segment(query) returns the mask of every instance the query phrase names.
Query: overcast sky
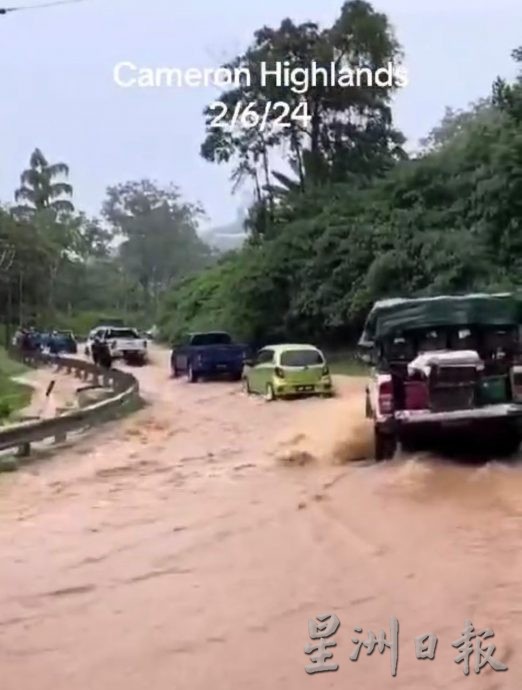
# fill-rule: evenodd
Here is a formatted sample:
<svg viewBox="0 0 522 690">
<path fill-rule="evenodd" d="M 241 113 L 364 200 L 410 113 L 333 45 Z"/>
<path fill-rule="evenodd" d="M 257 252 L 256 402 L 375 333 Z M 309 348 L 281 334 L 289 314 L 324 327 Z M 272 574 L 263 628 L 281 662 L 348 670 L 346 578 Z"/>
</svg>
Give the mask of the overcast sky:
<svg viewBox="0 0 522 690">
<path fill-rule="evenodd" d="M 188 199 L 201 201 L 214 225 L 233 221 L 242 199 L 231 195 L 227 168 L 206 163 L 198 154 L 203 135 L 202 107 L 217 96 L 216 89 L 122 89 L 113 82 L 113 65 L 124 60 L 151 67 L 215 67 L 247 46 L 254 30 L 265 24 L 276 26 L 286 15 L 297 21 L 312 20 L 329 25 L 338 14 L 343 0 L 265 0 L 256 3 L 245 0 L 90 0 L 74 5 L 0 15 L 0 66 L 2 99 L 0 111 L 0 201 L 9 202 L 32 150 L 38 145 L 50 161 L 66 161 L 70 166 L 76 206 L 97 215 L 107 185 L 143 177 L 178 184 Z M 511 50 L 522 43 L 522 2 L 515 0 L 377 0 L 373 6 L 389 15 L 405 51 L 410 83 L 396 98 L 395 120 L 413 144 L 440 120 L 446 105 L 459 108 L 487 94 L 496 75 L 514 78 L 516 68 L 510 57 Z M 38 0 L 3 0 L 8 6 L 27 5 Z"/>
</svg>

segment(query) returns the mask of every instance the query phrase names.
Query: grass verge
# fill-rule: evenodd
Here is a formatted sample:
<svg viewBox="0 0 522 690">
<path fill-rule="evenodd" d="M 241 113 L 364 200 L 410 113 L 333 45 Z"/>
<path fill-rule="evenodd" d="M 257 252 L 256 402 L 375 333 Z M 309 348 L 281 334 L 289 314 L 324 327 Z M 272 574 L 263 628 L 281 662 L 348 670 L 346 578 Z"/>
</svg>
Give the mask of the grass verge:
<svg viewBox="0 0 522 690">
<path fill-rule="evenodd" d="M 31 401 L 33 390 L 31 386 L 26 385 L 13 381 L 11 377 L 23 375 L 30 370 L 20 363 L 9 358 L 5 349 L 0 348 L 0 424 L 8 420 L 11 415 L 18 410 L 22 409 L 29 405 Z"/>
<path fill-rule="evenodd" d="M 326 354 L 326 356 L 331 373 L 335 375 L 342 375 L 358 377 L 363 376 L 369 376 L 370 372 L 370 367 L 359 359 L 351 352 L 335 352 L 337 353 Z"/>
</svg>

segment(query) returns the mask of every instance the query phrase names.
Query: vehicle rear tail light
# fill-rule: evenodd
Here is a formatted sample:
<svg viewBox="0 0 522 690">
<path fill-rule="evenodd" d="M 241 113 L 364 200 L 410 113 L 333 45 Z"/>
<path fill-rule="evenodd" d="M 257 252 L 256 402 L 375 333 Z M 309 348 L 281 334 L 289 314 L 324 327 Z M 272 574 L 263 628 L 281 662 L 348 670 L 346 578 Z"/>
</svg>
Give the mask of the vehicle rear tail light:
<svg viewBox="0 0 522 690">
<path fill-rule="evenodd" d="M 378 400 L 379 410 L 381 414 L 389 414 L 393 412 L 394 405 L 393 404 L 393 387 L 391 381 L 385 381 L 380 383 L 378 391 Z"/>
<path fill-rule="evenodd" d="M 330 372 L 329 371 L 329 367 L 326 365 L 325 365 L 322 370 L 322 376 L 328 376 Z"/>
<path fill-rule="evenodd" d="M 282 378 L 284 378 L 284 371 L 280 367 L 276 367 L 275 369 L 275 373 L 277 377 Z"/>
</svg>

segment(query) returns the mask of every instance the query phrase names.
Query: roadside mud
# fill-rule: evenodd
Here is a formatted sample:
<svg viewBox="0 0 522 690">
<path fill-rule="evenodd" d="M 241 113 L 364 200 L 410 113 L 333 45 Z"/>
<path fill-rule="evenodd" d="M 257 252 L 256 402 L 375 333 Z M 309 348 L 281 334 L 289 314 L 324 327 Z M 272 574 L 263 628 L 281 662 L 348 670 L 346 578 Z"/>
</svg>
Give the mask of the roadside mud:
<svg viewBox="0 0 522 690">
<path fill-rule="evenodd" d="M 366 450 L 363 383 L 356 380 L 341 381 L 340 399 L 269 403 L 243 395 L 237 383 L 221 382 L 194 384 L 168 378 L 168 354 L 156 349 L 152 366 L 135 369 L 148 405 L 133 416 L 92 433 L 54 458 L 0 477 L 0 690 L 144 690 L 228 690 L 232 688 L 300 690 L 307 684 L 335 690 L 349 687 L 414 690 L 460 688 L 467 682 L 452 643 L 460 637 L 466 618 L 479 630 L 489 627 L 495 632 L 493 656 L 510 667 L 503 674 L 486 667 L 469 679 L 476 688 L 518 690 L 522 683 L 522 606 L 522 470 L 519 464 L 494 461 L 479 465 L 452 462 L 432 454 L 406 455 L 388 463 L 355 462 Z M 341 621 L 332 652 L 339 671 L 308 676 L 304 667 L 312 662 L 304 650 L 309 638 L 308 620 L 332 611 Z M 366 641 L 369 632 L 390 634 L 390 615 L 399 620 L 397 677 L 391 675 L 389 648 L 350 661 L 354 635 Z M 435 660 L 417 660 L 413 638 L 429 631 L 438 636 Z"/>
</svg>

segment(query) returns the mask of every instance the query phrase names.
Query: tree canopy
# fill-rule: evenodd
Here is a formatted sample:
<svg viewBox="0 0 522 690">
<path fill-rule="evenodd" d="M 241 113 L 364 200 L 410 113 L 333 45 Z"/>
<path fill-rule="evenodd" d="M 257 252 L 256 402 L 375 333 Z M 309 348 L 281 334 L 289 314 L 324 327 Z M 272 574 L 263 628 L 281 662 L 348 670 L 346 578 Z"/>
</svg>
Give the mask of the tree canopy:
<svg viewBox="0 0 522 690">
<path fill-rule="evenodd" d="M 165 334 L 170 336 L 202 324 L 229 328 L 240 337 L 257 342 L 301 338 L 328 344 L 355 342 L 372 303 L 379 298 L 515 288 L 522 281 L 522 73 L 512 85 L 497 78 L 490 93 L 462 112 L 448 109 L 442 122 L 423 140 L 423 149 L 409 160 L 400 149 L 403 138 L 393 126 L 389 101 L 393 88 L 376 93 L 349 88 L 338 94 L 317 90 L 305 95 L 312 104 L 324 101 L 331 113 L 321 120 L 321 133 L 315 143 L 313 131 L 299 134 L 298 144 L 287 146 L 287 161 L 297 176 L 286 179 L 272 172 L 267 178 L 247 221 L 251 236 L 247 246 L 180 286 L 166 299 L 162 322 Z M 379 64 L 402 54 L 385 17 L 374 12 L 366 2 L 346 2 L 339 20 L 327 30 L 312 24 L 296 26 L 288 19 L 276 30 L 265 28 L 256 33 L 252 47 L 237 59 L 237 65 L 276 53 L 298 61 L 306 59 L 321 47 L 329 60 L 334 46 L 345 50 L 353 64 Z M 201 153 L 216 164 L 235 156 L 240 166 L 246 155 L 252 166 L 243 169 L 254 176 L 259 173 L 253 151 L 241 147 L 243 132 L 208 134 Z M 296 166 L 298 150 L 303 162 L 317 150 L 316 166 Z M 230 91 L 230 98 L 261 98 L 263 94 Z M 363 102 L 365 117 L 354 126 L 353 114 Z M 515 61 L 522 62 L 522 48 L 513 52 Z M 266 139 L 266 147 L 279 145 L 279 139 Z M 379 136 L 367 136 L 369 128 Z"/>
<path fill-rule="evenodd" d="M 209 265 L 213 258 L 212 251 L 196 234 L 202 209 L 184 201 L 178 188 L 172 185 L 162 187 L 149 180 L 124 183 L 109 187 L 100 218 L 91 218 L 75 210 L 72 203 L 73 189 L 71 184 L 57 181 L 59 177 L 70 174 L 65 163 L 51 164 L 37 148 L 30 158 L 30 167 L 21 174 L 21 186 L 15 193 L 15 201 L 24 203 L 0 208 L 0 295 L 4 306 L 3 322 L 10 325 L 31 323 L 43 327 L 68 326 L 85 334 L 102 313 L 119 315 L 149 326 L 156 320 L 161 295 L 183 278 Z"/>
<path fill-rule="evenodd" d="M 108 189 L 99 218 L 92 218 L 74 208 L 68 165 L 51 162 L 36 148 L 16 190 L 14 204 L 0 207 L 0 287 L 6 323 L 68 324 L 84 332 L 104 313 L 151 324 L 158 319 L 166 339 L 197 329 L 228 329 L 239 338 L 258 343 L 289 339 L 312 340 L 324 345 L 355 343 L 373 301 L 387 297 L 513 289 L 522 282 L 522 47 L 512 52 L 521 73 L 511 84 L 498 77 L 488 92 L 464 110 L 447 109 L 444 119 L 422 140 L 422 148 L 411 158 L 404 153 L 404 137 L 393 122 L 392 99 L 400 83 L 396 73 L 384 86 L 361 81 L 326 86 L 320 82 L 306 89 L 278 88 L 260 78 L 263 63 L 274 70 L 278 62 L 294 68 L 333 66 L 338 77 L 352 67 L 373 72 L 400 65 L 403 53 L 388 18 L 363 0 L 349 0 L 330 26 L 284 19 L 277 28 L 260 27 L 247 49 L 230 61 L 230 67 L 248 67 L 253 77 L 219 96 L 230 106 L 225 128 L 211 127 L 212 104 L 204 110 L 205 133 L 200 154 L 211 164 L 231 166 L 231 188 L 248 182 L 255 194 L 243 224 L 248 238 L 242 248 L 218 255 L 203 242 L 198 231 L 203 212 L 200 206 L 184 199 L 179 188 L 144 179 L 115 184 Z M 230 120 L 234 108 L 252 102 L 259 113 L 270 100 L 284 102 L 292 109 L 304 106 L 308 115 L 282 128 L 270 113 L 265 129 Z"/>
</svg>

